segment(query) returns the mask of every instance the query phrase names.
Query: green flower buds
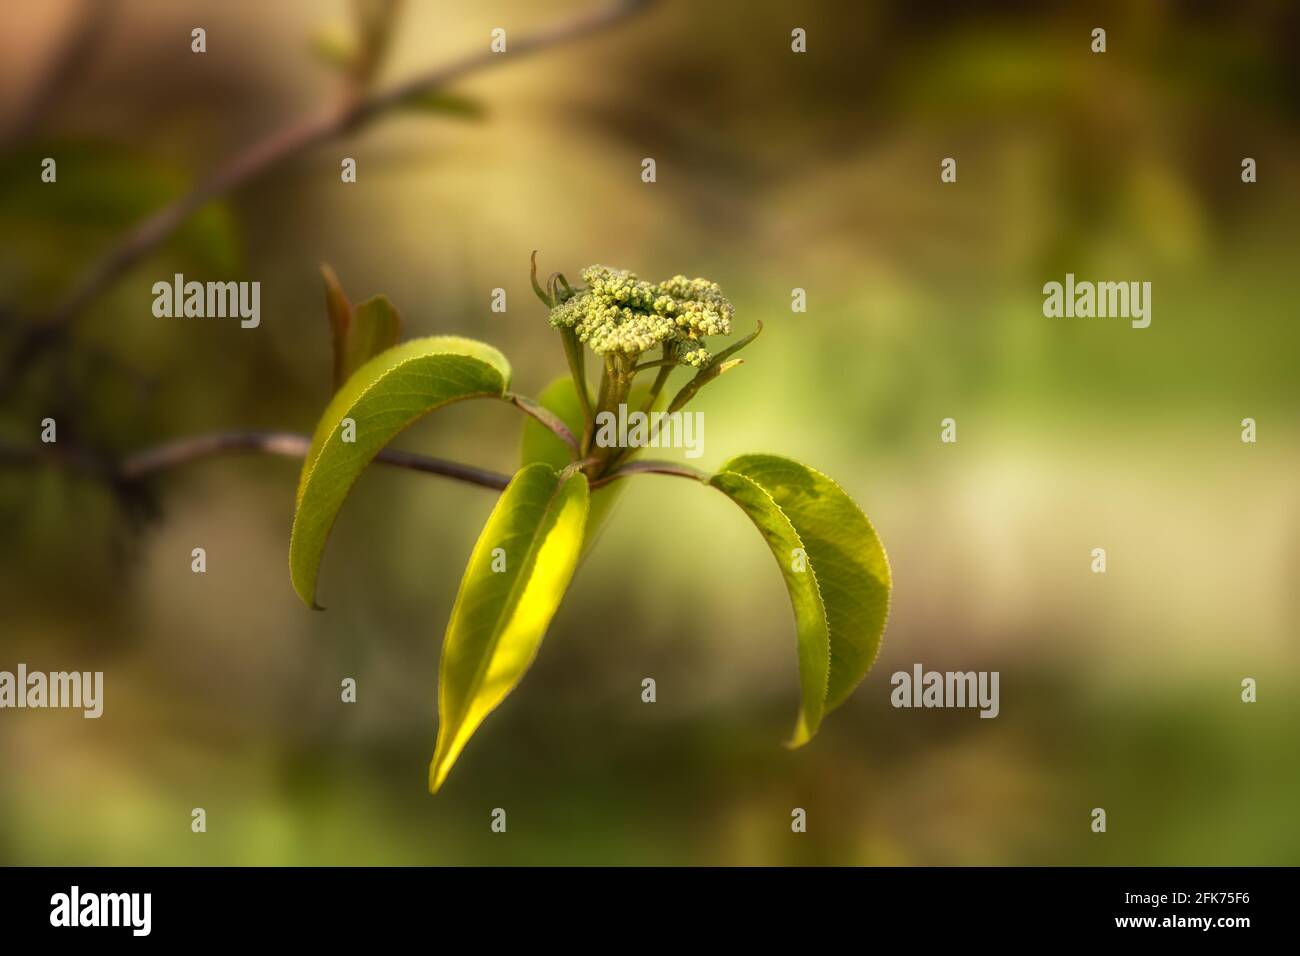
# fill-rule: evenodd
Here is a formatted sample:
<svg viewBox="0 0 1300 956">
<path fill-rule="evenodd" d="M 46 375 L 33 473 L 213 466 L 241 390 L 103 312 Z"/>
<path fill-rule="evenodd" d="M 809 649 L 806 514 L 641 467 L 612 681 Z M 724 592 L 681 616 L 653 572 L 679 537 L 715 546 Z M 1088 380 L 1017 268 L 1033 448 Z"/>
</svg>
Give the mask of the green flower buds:
<svg viewBox="0 0 1300 956">
<path fill-rule="evenodd" d="M 581 273 L 585 285 L 552 309 L 549 320 L 555 328 L 569 328 L 598 355 L 619 352 L 633 358 L 652 348 L 662 347 L 665 357 L 679 363 L 698 367 L 707 363 L 711 356 L 704 343 L 705 336 L 730 335 L 734 306 L 723 296 L 717 284 L 704 279 L 677 276 L 658 284 L 643 281 L 632 273 L 595 264 Z"/>
</svg>

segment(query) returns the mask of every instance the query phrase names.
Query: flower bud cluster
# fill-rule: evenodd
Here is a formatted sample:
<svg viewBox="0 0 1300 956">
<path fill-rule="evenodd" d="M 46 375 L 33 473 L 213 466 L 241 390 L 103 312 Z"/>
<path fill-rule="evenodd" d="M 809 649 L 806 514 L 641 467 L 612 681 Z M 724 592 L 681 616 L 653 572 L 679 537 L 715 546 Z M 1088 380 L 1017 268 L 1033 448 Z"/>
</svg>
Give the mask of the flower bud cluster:
<svg viewBox="0 0 1300 956">
<path fill-rule="evenodd" d="M 650 348 L 663 347 L 665 356 L 685 365 L 700 366 L 709 362 L 710 354 L 705 346 L 704 337 L 730 334 L 734 308 L 722 294 L 717 284 L 704 279 L 677 276 L 660 283 L 650 283 L 629 272 L 596 265 L 583 270 L 582 279 L 587 285 L 551 309 L 550 323 L 557 328 L 569 328 L 598 355 L 619 352 L 633 359 Z"/>
</svg>

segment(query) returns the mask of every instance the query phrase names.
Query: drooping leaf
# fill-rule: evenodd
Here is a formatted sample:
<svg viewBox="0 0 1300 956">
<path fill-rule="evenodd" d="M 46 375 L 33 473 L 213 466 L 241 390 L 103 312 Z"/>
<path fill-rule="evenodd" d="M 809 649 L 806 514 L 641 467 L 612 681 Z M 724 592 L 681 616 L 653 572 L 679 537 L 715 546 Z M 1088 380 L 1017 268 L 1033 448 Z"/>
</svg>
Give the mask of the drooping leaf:
<svg viewBox="0 0 1300 956">
<path fill-rule="evenodd" d="M 843 703 L 868 672 L 877 655 L 887 615 L 892 581 L 887 556 L 870 522 L 852 500 L 827 476 L 791 459 L 770 455 L 743 455 L 726 462 L 710 483 L 736 501 L 759 527 L 780 565 L 795 610 L 803 703 L 790 745 L 801 746 L 815 733 L 823 716 Z M 803 548 L 806 570 L 800 571 L 794 548 Z M 819 619 L 818 605 L 825 616 Z"/>
<path fill-rule="evenodd" d="M 530 417 L 524 423 L 521 444 L 521 464 L 544 462 L 557 469 L 562 468 L 570 462 L 571 456 L 567 445 L 551 431 Z M 565 376 L 550 383 L 538 396 L 537 401 L 558 416 L 576 436 L 582 437 L 584 423 L 580 400 L 572 377 Z M 587 525 L 587 547 L 589 548 L 627 483 L 623 481 L 616 481 L 598 488 L 591 493 L 591 507 Z M 648 396 L 649 385 L 640 381 L 633 387 L 627 403 L 630 409 L 640 408 Z M 661 394 L 654 408 L 661 409 L 665 398 Z M 635 449 L 628 459 L 633 461 L 636 453 Z"/>
<path fill-rule="evenodd" d="M 802 702 L 791 744 L 808 740 L 816 730 L 824 713 L 830 666 L 830 642 L 827 619 L 816 576 L 807 566 L 806 548 L 790 520 L 763 487 L 750 478 L 737 472 L 721 471 L 710 480 L 710 484 L 724 492 L 744 510 L 764 537 L 780 568 L 795 615 Z"/>
<path fill-rule="evenodd" d="M 354 482 L 376 454 L 407 426 L 431 410 L 462 399 L 478 397 L 502 398 L 509 385 L 511 366 L 495 348 L 473 340 L 450 336 L 414 339 L 376 356 L 357 370 L 331 400 L 317 426 L 300 477 L 290 549 L 290 569 L 294 588 L 304 602 L 315 608 L 315 584 L 324 544 L 337 514 Z M 346 441 L 349 419 L 354 423 L 355 441 Z"/>
<path fill-rule="evenodd" d="M 443 644 L 439 680 L 439 732 L 429 778 L 430 792 L 437 792 L 470 737 L 490 712 L 511 692 L 532 662 L 572 577 L 581 551 L 589 505 L 588 481 L 580 472 L 559 472 L 543 462 L 524 466 L 501 495 L 473 551 L 454 605 Z"/>
</svg>

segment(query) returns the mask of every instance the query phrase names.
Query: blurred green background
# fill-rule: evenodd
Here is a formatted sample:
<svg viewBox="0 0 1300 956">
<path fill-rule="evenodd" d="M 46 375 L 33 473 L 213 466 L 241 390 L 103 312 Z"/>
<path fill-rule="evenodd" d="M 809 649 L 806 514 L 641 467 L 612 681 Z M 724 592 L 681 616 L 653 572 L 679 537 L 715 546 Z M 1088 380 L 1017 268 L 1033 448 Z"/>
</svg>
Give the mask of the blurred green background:
<svg viewBox="0 0 1300 956">
<path fill-rule="evenodd" d="M 115 454 L 184 435 L 237 427 L 310 430 L 329 395 L 329 339 L 318 266 L 329 261 L 354 300 L 386 292 L 414 334 L 459 333 L 493 342 L 513 361 L 516 389 L 534 395 L 563 370 L 563 353 L 527 283 L 531 249 L 546 273 L 603 261 L 655 278 L 680 272 L 715 279 L 736 304 L 739 331 L 766 324 L 742 368 L 703 392 L 706 468 L 746 450 L 790 454 L 834 476 L 872 518 L 891 556 L 896 592 L 880 659 L 859 690 L 804 750 L 783 750 L 798 700 L 793 622 L 777 568 L 743 513 L 706 488 L 654 475 L 631 483 L 521 686 L 480 729 L 437 799 L 425 792 L 436 727 L 435 669 L 451 599 L 494 494 L 422 474 L 371 468 L 335 526 L 320 578 L 325 614 L 305 611 L 290 588 L 286 559 L 297 463 L 249 455 L 207 460 L 161 477 L 145 503 L 57 467 L 0 467 L 0 668 L 105 670 L 105 715 L 95 722 L 68 711 L 0 712 L 0 862 L 28 864 L 671 863 L 700 864 L 1300 864 L 1300 654 L 1296 256 L 1300 11 L 1293 3 L 665 3 L 606 33 L 478 72 L 450 89 L 482 106 L 481 118 L 404 110 L 298 158 L 201 213 L 90 308 L 72 339 L 31 366 L 0 409 L 0 441 L 31 448 L 46 414 L 58 417 L 60 441 Z M 20 120 L 50 61 L 90 5 L 30 0 L 0 7 L 0 355 L 130 225 L 244 144 L 337 96 L 339 72 L 313 54 L 313 35 L 348 28 L 346 3 L 113 3 L 59 91 L 29 123 Z M 493 26 L 515 37 L 583 9 L 581 2 L 405 3 L 379 85 L 485 46 Z M 402 436 L 399 446 L 507 471 L 516 464 L 521 416 L 508 406 L 467 403 L 433 415 Z M 173 275 L 262 281 L 262 325 L 154 319 L 150 285 Z M 1153 282 L 1153 324 L 1043 318 L 1041 286 L 1065 275 Z M 912 667 L 1001 672 L 1001 715 L 889 707 L 889 675 Z M 39 184 L 39 159 L 58 157 L 58 185 Z M 958 183 L 940 184 L 940 159 L 958 158 Z M 940 419 L 958 420 L 958 444 L 939 443 Z M 1109 573 L 1090 573 L 1091 548 L 1108 549 Z M 339 681 L 358 680 L 358 704 L 339 703 Z M 508 835 L 489 832 L 492 808 L 508 810 Z M 1108 53 L 1089 52 L 1092 27 L 1108 29 Z M 357 158 L 358 183 L 339 183 L 343 156 Z M 208 833 L 190 833 L 190 808 L 207 809 Z M 791 808 L 808 810 L 808 833 L 790 833 Z M 206 27 L 208 53 L 190 53 L 192 27 Z M 1259 421 L 1258 444 L 1239 441 L 1245 416 Z M 1245 676 L 1259 681 L 1259 703 L 1239 701 Z M 1258 160 L 1259 183 L 1240 182 L 1244 156 Z M 808 312 L 790 313 L 791 288 L 807 289 Z M 1090 832 L 1091 808 L 1107 809 L 1108 833 Z M 793 27 L 807 29 L 808 53 L 789 52 Z M 189 571 L 194 546 L 207 548 L 207 574 Z M 507 289 L 508 312 L 489 311 L 492 288 Z M 640 702 L 644 676 L 658 681 L 658 703 Z M 658 182 L 640 182 L 645 156 L 657 159 Z"/>
</svg>

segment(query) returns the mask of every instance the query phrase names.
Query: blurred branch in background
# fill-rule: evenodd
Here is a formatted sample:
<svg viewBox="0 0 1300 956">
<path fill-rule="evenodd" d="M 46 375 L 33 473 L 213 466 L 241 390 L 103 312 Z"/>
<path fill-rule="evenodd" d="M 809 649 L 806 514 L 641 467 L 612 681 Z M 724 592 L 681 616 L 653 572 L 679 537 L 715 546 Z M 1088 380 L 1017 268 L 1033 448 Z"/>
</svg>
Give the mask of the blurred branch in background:
<svg viewBox="0 0 1300 956">
<path fill-rule="evenodd" d="M 235 430 L 189 437 L 131 453 L 116 463 L 87 449 L 76 446 L 65 448 L 58 445 L 23 447 L 0 443 L 0 466 L 35 466 L 46 464 L 64 468 L 72 472 L 129 484 L 202 459 L 232 452 L 244 451 L 293 458 L 305 458 L 311 447 L 311 436 L 293 432 Z M 509 475 L 455 462 L 389 448 L 380 450 L 374 461 L 392 466 L 441 476 L 501 491 L 510 483 Z M 593 483 L 593 489 L 635 474 L 662 474 L 707 481 L 708 474 L 692 467 L 670 461 L 639 461 L 626 464 L 616 471 Z M 524 404 L 535 405 L 531 400 L 523 399 Z"/>
<path fill-rule="evenodd" d="M 648 6 L 652 0 L 616 0 L 511 41 L 508 55 L 494 54 L 488 47 L 373 94 L 364 88 L 377 69 L 376 60 L 392 30 L 375 26 L 373 6 L 363 19 L 362 42 L 371 41 L 373 47 L 360 49 L 365 68 L 351 71 L 342 95 L 335 104 L 317 115 L 290 123 L 240 151 L 187 194 L 149 216 L 119 237 L 76 283 L 45 319 L 33 321 L 19 334 L 0 378 L 0 398 L 11 394 L 35 359 L 58 342 L 88 305 L 104 292 L 130 267 L 165 241 L 188 217 L 213 198 L 231 192 L 301 152 L 351 132 L 390 109 L 492 64 L 516 61 L 518 57 L 559 45 L 618 24 Z M 78 52 L 95 32 L 93 25 L 87 32 L 78 27 L 67 46 Z M 380 6 L 387 16 L 394 15 L 396 4 L 390 1 Z M 51 74 L 60 75 L 57 63 Z"/>
<path fill-rule="evenodd" d="M 134 453 L 115 463 L 82 448 L 63 449 L 56 445 L 28 448 L 0 444 L 0 465 L 24 466 L 46 464 L 62 467 L 74 472 L 118 482 L 133 483 L 188 463 L 231 452 L 244 451 L 304 459 L 312 445 L 310 436 L 291 432 L 227 431 L 182 439 Z M 374 460 L 388 465 L 442 476 L 494 489 L 504 489 L 510 480 L 507 475 L 453 462 L 391 449 L 382 449 Z"/>
</svg>

